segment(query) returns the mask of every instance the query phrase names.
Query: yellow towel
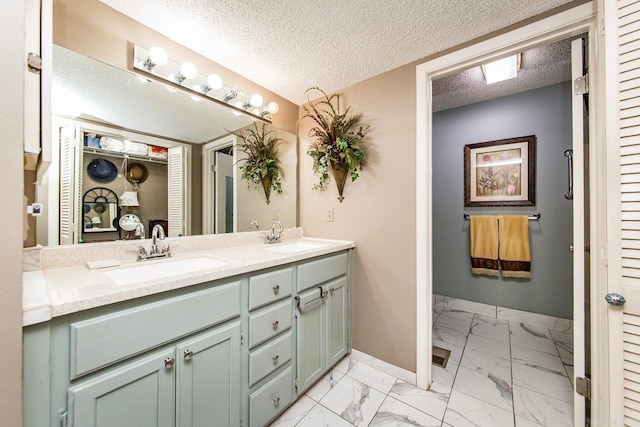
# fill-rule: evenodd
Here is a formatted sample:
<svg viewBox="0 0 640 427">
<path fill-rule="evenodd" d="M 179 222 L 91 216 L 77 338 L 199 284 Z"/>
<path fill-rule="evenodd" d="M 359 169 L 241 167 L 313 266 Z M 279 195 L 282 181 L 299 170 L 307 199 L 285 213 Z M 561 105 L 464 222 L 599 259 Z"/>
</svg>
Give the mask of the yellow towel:
<svg viewBox="0 0 640 427">
<path fill-rule="evenodd" d="M 498 265 L 498 216 L 489 216 L 475 215 L 470 217 L 470 240 L 471 272 L 475 274 L 493 276 L 499 276 Z"/>
<path fill-rule="evenodd" d="M 528 217 L 524 215 L 499 216 L 499 242 L 500 240 L 499 253 L 500 265 L 503 277 L 527 278 L 531 277 L 530 271 L 531 259 L 529 237 L 529 228 Z"/>
</svg>

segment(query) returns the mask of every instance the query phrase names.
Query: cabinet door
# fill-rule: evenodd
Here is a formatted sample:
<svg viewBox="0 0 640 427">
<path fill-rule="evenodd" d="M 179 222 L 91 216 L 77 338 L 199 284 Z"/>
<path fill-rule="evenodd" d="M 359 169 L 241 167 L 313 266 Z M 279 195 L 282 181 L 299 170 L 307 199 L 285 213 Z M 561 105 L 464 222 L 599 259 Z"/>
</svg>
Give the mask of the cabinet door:
<svg viewBox="0 0 640 427">
<path fill-rule="evenodd" d="M 177 346 L 177 383 L 177 427 L 214 426 L 240 426 L 241 375 L 240 370 L 240 340 L 241 328 L 239 320 L 230 325 L 217 328 Z"/>
<path fill-rule="evenodd" d="M 131 363 L 69 389 L 69 426 L 81 427 L 170 427 L 174 425 L 175 386 L 173 360 L 174 350 L 165 350 Z M 169 363 L 165 364 L 166 358 L 170 358 Z"/>
<path fill-rule="evenodd" d="M 341 278 L 324 286 L 327 297 L 326 303 L 327 315 L 327 368 L 331 367 L 343 358 L 347 353 L 347 335 L 348 331 L 347 324 L 349 314 L 347 304 L 348 300 L 347 291 L 348 290 L 346 278 Z"/>
<path fill-rule="evenodd" d="M 325 350 L 325 339 L 323 338 L 325 334 L 325 303 L 319 300 L 319 303 L 306 305 L 307 308 L 300 309 L 296 309 L 297 323 L 297 367 L 298 395 L 302 394 L 305 390 L 323 375 L 326 361 Z M 306 294 L 319 294 L 318 289 L 312 289 L 300 295 L 300 299 L 305 299 Z"/>
</svg>

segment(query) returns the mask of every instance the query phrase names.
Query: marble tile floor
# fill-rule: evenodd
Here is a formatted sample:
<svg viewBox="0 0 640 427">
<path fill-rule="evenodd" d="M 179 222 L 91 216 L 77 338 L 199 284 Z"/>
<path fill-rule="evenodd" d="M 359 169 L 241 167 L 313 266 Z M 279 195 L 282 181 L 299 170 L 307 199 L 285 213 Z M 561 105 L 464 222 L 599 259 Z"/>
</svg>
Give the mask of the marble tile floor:
<svg viewBox="0 0 640 427">
<path fill-rule="evenodd" d="M 560 427 L 573 425 L 573 390 L 570 378 L 572 366 L 572 337 L 570 332 L 556 330 L 512 320 L 497 319 L 495 314 L 485 313 L 479 314 L 436 304 L 433 315 L 434 345 L 452 350 L 447 368 L 433 367 L 434 381 L 431 390 L 425 391 L 347 356 L 273 423 L 271 427 L 369 426 L 508 427 Z"/>
</svg>

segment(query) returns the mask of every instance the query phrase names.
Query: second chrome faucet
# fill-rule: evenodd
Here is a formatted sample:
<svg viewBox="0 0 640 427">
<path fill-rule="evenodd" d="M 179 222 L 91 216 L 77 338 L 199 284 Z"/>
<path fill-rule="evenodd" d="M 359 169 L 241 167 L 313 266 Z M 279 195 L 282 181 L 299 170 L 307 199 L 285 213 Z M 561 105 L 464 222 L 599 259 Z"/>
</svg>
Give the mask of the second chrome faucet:
<svg viewBox="0 0 640 427">
<path fill-rule="evenodd" d="M 152 244 L 148 253 L 142 245 L 139 245 L 139 250 L 138 261 L 143 261 L 145 260 L 163 257 L 170 257 L 170 246 L 171 242 L 164 245 L 161 250 L 158 249 L 157 240 L 165 240 L 165 231 L 161 224 L 156 224 L 152 230 Z"/>
</svg>

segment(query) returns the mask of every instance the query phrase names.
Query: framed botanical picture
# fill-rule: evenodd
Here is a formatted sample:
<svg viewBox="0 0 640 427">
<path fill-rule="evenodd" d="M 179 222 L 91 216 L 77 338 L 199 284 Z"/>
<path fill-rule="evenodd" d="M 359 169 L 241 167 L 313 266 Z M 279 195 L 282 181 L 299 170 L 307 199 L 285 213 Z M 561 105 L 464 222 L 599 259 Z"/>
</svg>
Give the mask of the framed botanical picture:
<svg viewBox="0 0 640 427">
<path fill-rule="evenodd" d="M 531 206 L 535 204 L 536 152 L 536 136 L 528 136 L 464 145 L 464 207 L 511 206 Z"/>
</svg>

